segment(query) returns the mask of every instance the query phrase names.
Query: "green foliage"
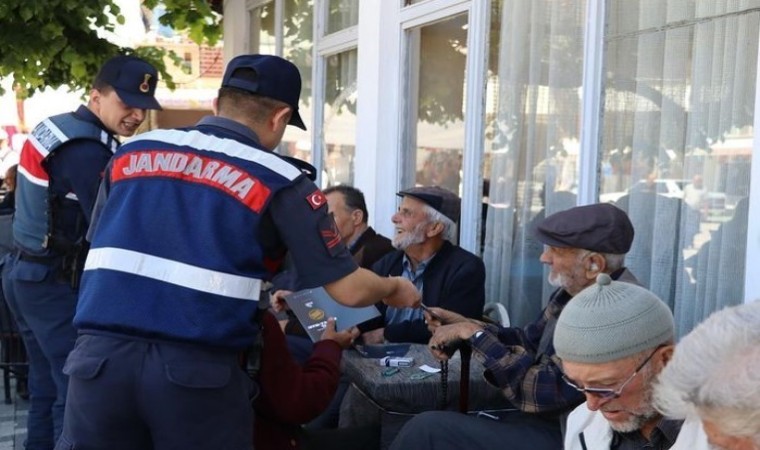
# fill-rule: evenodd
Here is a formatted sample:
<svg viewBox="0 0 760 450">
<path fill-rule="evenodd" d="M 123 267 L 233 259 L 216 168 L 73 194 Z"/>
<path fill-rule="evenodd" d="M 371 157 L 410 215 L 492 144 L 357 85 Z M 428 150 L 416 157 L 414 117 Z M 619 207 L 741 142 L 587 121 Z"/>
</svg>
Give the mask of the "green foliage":
<svg viewBox="0 0 760 450">
<path fill-rule="evenodd" d="M 103 62 L 118 53 L 138 55 L 147 59 L 157 67 L 170 88 L 175 87 L 162 60 L 166 54 L 177 65 L 181 58 L 155 47 L 141 47 L 137 49 L 122 48 L 98 36 L 97 28 L 113 32 L 115 24 L 124 24 L 124 19 L 118 6 L 111 0 L 1 0 L 0 10 L 0 77 L 13 76 L 15 83 L 24 95 L 31 95 L 37 91 L 68 85 L 72 90 L 87 89 Z M 178 31 L 185 31 L 194 42 L 213 45 L 222 37 L 221 16 L 214 14 L 206 0 L 163 0 L 167 12 L 161 19 L 162 24 L 171 26 Z M 144 5 L 150 8 L 156 6 L 160 0 L 145 0 Z"/>
</svg>

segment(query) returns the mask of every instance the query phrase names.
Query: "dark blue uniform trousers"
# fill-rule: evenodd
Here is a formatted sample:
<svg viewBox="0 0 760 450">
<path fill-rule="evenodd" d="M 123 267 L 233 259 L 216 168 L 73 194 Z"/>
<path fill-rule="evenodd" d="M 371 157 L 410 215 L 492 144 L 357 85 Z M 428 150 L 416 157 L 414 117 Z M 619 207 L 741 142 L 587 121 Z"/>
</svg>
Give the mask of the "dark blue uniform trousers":
<svg viewBox="0 0 760 450">
<path fill-rule="evenodd" d="M 563 448 L 562 435 L 559 419 L 553 420 L 546 420 L 537 416 L 517 411 L 504 413 L 500 420 L 471 416 L 449 411 L 431 411 L 419 414 L 406 423 L 392 443 L 390 450 L 457 450 L 461 449 L 476 450 L 559 450 Z"/>
<path fill-rule="evenodd" d="M 68 378 L 62 370 L 66 357 L 74 345 L 77 334 L 71 324 L 77 301 L 77 293 L 60 274 L 60 260 L 51 260 L 49 264 L 19 260 L 16 255 L 7 257 L 2 275 L 4 292 L 9 306 L 15 317 L 26 348 L 29 361 L 29 373 L 28 384 L 30 399 L 27 427 L 26 450 L 52 450 L 62 428 Z"/>
<path fill-rule="evenodd" d="M 80 335 L 63 369 L 70 377 L 64 429 L 56 449 L 99 450 L 240 450 L 252 448 L 253 418 L 250 398 L 255 389 L 254 383 L 240 367 L 237 355 L 231 352 L 185 344 L 140 340 L 128 337 L 85 333 Z"/>
</svg>

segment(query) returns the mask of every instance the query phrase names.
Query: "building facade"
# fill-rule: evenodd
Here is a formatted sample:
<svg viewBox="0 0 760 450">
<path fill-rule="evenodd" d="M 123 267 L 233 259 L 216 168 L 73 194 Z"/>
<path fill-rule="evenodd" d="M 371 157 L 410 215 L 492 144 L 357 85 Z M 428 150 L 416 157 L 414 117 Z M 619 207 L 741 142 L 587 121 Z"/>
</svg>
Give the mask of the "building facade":
<svg viewBox="0 0 760 450">
<path fill-rule="evenodd" d="M 760 259 L 760 153 L 755 135 L 758 51 L 760 35 L 760 0 L 240 0 L 224 2 L 225 60 L 242 53 L 274 53 L 294 61 L 304 77 L 301 111 L 309 131 L 289 130 L 279 151 L 312 161 L 320 170 L 322 185 L 352 184 L 366 192 L 372 225 L 388 236 L 393 232 L 390 218 L 397 206 L 396 190 L 418 184 L 437 184 L 463 197 L 460 245 L 483 257 L 487 268 L 487 301 L 505 304 L 515 325 L 534 319 L 552 288 L 545 283 L 546 271 L 538 260 L 542 247 L 530 237 L 530 224 L 546 215 L 576 205 L 608 200 L 627 210 L 637 233 L 626 263 L 642 282 L 669 303 L 676 315 L 680 335 L 719 307 L 760 298 L 760 277 L 753 276 Z"/>
</svg>

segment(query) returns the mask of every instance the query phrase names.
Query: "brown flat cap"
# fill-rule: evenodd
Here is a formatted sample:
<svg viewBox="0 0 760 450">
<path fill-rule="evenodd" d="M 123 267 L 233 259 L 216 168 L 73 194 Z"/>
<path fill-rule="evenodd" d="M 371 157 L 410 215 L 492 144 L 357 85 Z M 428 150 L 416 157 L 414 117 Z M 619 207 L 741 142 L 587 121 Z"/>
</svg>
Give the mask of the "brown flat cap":
<svg viewBox="0 0 760 450">
<path fill-rule="evenodd" d="M 625 254 L 630 250 L 634 236 L 633 226 L 625 212 L 617 207 L 608 203 L 599 203 L 590 205 L 571 208 L 554 214 L 538 222 L 533 229 L 534 236 L 543 243 L 555 247 L 584 249 L 602 253 Z"/>
</svg>

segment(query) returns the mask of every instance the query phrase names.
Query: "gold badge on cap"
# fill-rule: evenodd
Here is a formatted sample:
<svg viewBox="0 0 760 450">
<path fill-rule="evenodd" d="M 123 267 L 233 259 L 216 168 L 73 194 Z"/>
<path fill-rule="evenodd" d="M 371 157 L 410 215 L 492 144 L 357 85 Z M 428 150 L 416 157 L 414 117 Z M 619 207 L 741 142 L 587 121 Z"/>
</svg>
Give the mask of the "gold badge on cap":
<svg viewBox="0 0 760 450">
<path fill-rule="evenodd" d="M 139 89 L 140 91 L 144 93 L 148 93 L 150 89 L 149 81 L 152 76 L 151 74 L 144 74 L 144 81 L 140 84 Z"/>
</svg>

